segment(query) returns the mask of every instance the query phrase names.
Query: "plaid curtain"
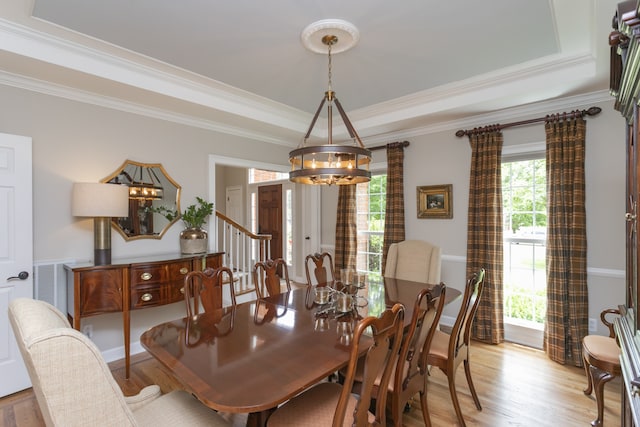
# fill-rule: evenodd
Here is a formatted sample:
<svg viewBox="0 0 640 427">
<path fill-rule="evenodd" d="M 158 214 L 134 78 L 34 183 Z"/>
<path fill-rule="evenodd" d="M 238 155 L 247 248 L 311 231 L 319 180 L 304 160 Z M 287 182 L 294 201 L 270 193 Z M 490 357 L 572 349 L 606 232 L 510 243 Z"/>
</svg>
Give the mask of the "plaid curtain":
<svg viewBox="0 0 640 427">
<path fill-rule="evenodd" d="M 337 211 L 335 242 L 335 271 L 340 271 L 341 268 L 356 268 L 357 242 L 357 222 L 356 199 L 356 185 L 340 185 Z"/>
<path fill-rule="evenodd" d="M 385 219 L 384 234 L 381 271 L 383 275 L 386 264 L 386 260 L 389 247 L 392 243 L 400 242 L 405 240 L 404 194 L 403 175 L 403 170 L 404 148 L 398 144 L 389 144 L 387 147 L 387 177 L 386 198 Z"/>
<path fill-rule="evenodd" d="M 490 129 L 484 132 L 471 134 L 470 141 L 472 152 L 470 179 L 468 216 L 466 277 L 470 277 L 482 267 L 486 270 L 483 292 L 481 296 L 477 313 L 472 328 L 473 336 L 477 339 L 496 344 L 504 341 L 503 308 L 503 235 L 502 212 L 501 161 L 503 137 L 501 132 Z"/>
<path fill-rule="evenodd" d="M 581 345 L 582 339 L 588 332 L 588 297 L 586 263 L 587 248 L 586 235 L 585 191 L 585 173 L 584 169 L 586 124 L 582 118 L 568 119 L 559 115 L 548 117 L 545 127 L 546 134 L 547 204 L 548 213 L 546 259 L 547 281 L 547 310 L 544 337 L 544 348 L 550 359 L 563 364 L 570 363 L 582 367 Z"/>
</svg>

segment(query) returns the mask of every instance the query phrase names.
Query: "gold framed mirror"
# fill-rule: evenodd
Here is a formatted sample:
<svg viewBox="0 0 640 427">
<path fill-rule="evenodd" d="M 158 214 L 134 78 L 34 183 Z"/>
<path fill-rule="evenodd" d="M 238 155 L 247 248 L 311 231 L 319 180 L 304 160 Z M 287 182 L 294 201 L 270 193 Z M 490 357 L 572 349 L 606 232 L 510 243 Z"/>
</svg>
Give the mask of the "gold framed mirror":
<svg viewBox="0 0 640 427">
<path fill-rule="evenodd" d="M 170 226 L 180 218 L 169 221 L 162 215 L 154 212 L 148 208 L 162 206 L 180 212 L 180 200 L 181 186 L 170 177 L 161 164 L 143 163 L 130 160 L 126 160 L 119 168 L 100 182 L 129 186 L 129 216 L 121 218 L 112 218 L 112 225 L 126 240 L 145 239 L 161 239 Z"/>
</svg>

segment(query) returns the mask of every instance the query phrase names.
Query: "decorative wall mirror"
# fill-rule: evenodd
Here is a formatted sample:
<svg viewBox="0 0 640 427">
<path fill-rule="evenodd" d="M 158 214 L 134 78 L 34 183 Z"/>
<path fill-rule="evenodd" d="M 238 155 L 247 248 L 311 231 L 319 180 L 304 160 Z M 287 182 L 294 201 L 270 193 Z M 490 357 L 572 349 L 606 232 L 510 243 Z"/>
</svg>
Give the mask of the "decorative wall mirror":
<svg viewBox="0 0 640 427">
<path fill-rule="evenodd" d="M 167 173 L 161 164 L 142 163 L 130 160 L 126 160 L 121 167 L 100 182 L 103 182 L 129 186 L 129 216 L 122 218 L 112 218 L 112 226 L 127 240 L 147 238 L 160 239 L 167 230 L 178 218 L 170 222 L 162 215 L 152 212 L 148 208 L 163 206 L 180 212 L 180 196 L 181 188 Z"/>
</svg>

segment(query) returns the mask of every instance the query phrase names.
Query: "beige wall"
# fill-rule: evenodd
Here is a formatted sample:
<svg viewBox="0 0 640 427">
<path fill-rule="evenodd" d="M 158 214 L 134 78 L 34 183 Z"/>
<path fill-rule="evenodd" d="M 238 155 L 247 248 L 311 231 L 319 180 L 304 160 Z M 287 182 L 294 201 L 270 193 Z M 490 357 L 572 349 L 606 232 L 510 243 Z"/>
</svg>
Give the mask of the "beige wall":
<svg viewBox="0 0 640 427">
<path fill-rule="evenodd" d="M 113 172 L 126 159 L 154 163 L 162 163 L 169 175 L 182 186 L 182 207 L 193 203 L 196 195 L 209 199 L 209 156 L 214 155 L 286 164 L 289 149 L 182 125 L 4 86 L 0 86 L 0 132 L 28 136 L 33 138 L 33 193 L 34 261 L 38 263 L 73 260 L 84 261 L 93 258 L 93 228 L 91 219 L 73 218 L 70 213 L 70 196 L 73 182 L 82 181 L 96 182 Z M 112 252 L 114 258 L 174 252 L 179 252 L 178 236 L 182 226 L 174 224 L 161 240 L 149 239 L 126 242 L 118 233 L 112 233 Z M 94 325 L 94 340 L 102 351 L 122 347 L 121 316 L 114 314 L 93 317 L 83 320 Z M 184 311 L 183 303 L 170 306 L 137 311 L 132 316 L 132 343 L 147 328 L 165 319 L 181 317 Z"/>
<path fill-rule="evenodd" d="M 183 206 L 194 200 L 196 195 L 208 197 L 210 191 L 209 156 L 215 155 L 274 164 L 286 164 L 289 149 L 205 130 L 8 87 L 0 86 L 0 132 L 33 137 L 34 260 L 41 263 L 64 260 L 84 261 L 93 258 L 92 220 L 73 218 L 70 213 L 70 197 L 72 182 L 97 181 L 110 174 L 126 159 L 163 164 L 168 173 L 181 185 Z M 413 137 L 405 159 L 406 216 L 408 237 L 429 239 L 443 248 L 443 280 L 451 286 L 460 288 L 464 282 L 464 258 L 466 254 L 466 216 L 470 151 L 466 140 L 455 137 L 453 130 Z M 618 113 L 612 110 L 612 101 L 600 105 L 604 110 L 599 117 L 588 119 L 587 142 L 587 203 L 589 251 L 588 256 L 590 299 L 590 317 L 596 317 L 600 310 L 623 302 L 624 234 L 624 122 Z M 416 219 L 415 186 L 452 183 L 454 216 L 452 220 L 420 220 Z M 125 242 L 118 233 L 113 234 L 113 257 L 124 257 L 178 251 L 179 226 L 173 226 L 161 240 L 144 240 Z M 121 315 L 113 314 L 85 319 L 94 325 L 94 342 L 104 351 L 122 347 Z M 165 319 L 183 315 L 182 303 L 169 306 L 137 311 L 132 316 L 132 342 L 148 327 Z M 324 188 L 322 196 L 322 215 L 321 244 L 332 247 L 335 227 L 336 188 Z M 544 140 L 543 125 L 505 130 L 505 145 Z M 216 195 L 220 196 L 220 186 L 228 177 L 225 171 L 216 173 Z M 383 155 L 377 152 L 374 161 L 379 162 Z M 220 199 L 216 196 L 216 205 L 221 208 Z M 301 199 L 297 199 L 296 208 L 300 207 Z M 298 227 L 297 236 L 302 238 Z"/>
<path fill-rule="evenodd" d="M 470 158 L 471 153 L 467 138 L 457 138 L 454 129 L 437 133 L 410 138 L 411 145 L 405 150 L 405 217 L 407 238 L 429 240 L 443 249 L 442 280 L 451 286 L 461 289 L 465 281 L 466 239 Z M 619 113 L 613 109 L 613 101 L 596 104 L 604 110 L 597 116 L 587 119 L 586 164 L 586 198 L 588 253 L 588 280 L 590 303 L 589 317 L 598 318 L 601 310 L 624 303 L 624 267 L 625 149 L 625 122 Z M 453 184 L 453 219 L 417 219 L 416 186 Z M 322 243 L 325 248 L 333 247 L 335 230 L 335 208 L 337 200 L 336 188 L 326 188 L 322 194 L 323 208 Z M 505 147 L 545 141 L 544 123 L 529 126 L 510 128 L 503 131 Z M 454 315 L 458 307 L 454 305 L 447 308 L 445 315 Z M 514 116 L 514 121 L 532 117 L 518 118 Z M 576 107 L 587 108 L 592 104 Z"/>
</svg>

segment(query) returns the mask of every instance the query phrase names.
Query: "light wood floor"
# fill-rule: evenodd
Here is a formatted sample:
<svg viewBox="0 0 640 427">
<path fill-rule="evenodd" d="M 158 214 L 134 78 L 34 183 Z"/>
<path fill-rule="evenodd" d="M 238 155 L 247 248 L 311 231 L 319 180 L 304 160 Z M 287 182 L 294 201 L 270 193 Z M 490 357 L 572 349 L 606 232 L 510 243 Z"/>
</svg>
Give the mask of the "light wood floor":
<svg viewBox="0 0 640 427">
<path fill-rule="evenodd" d="M 583 368 L 563 366 L 551 361 L 540 351 L 508 343 L 498 346 L 494 346 L 473 342 L 471 348 L 472 375 L 483 407 L 482 411 L 476 410 L 467 387 L 463 369 L 459 369 L 457 380 L 459 397 L 468 426 L 587 426 L 595 416 L 596 406 L 594 398 L 583 395 L 582 391 L 586 383 Z M 113 362 L 111 366 L 114 376 L 126 394 L 135 394 L 142 386 L 154 383 L 159 384 L 164 392 L 180 386 L 162 366 L 145 353 L 133 357 L 132 376 L 128 381 L 124 380 L 123 362 Z M 37 427 L 44 426 L 34 395 L 31 389 L 0 399 L 0 426 L 11 427 Z M 450 400 L 446 378 L 441 372 L 434 370 L 429 385 L 429 406 L 433 427 L 458 426 Z M 606 385 L 605 394 L 605 426 L 620 425 L 620 380 L 616 379 Z M 424 426 L 419 405 L 413 405 L 410 412 L 404 415 L 403 424 L 408 427 Z M 237 416 L 232 418 L 234 426 L 241 426 L 246 418 Z"/>
</svg>

